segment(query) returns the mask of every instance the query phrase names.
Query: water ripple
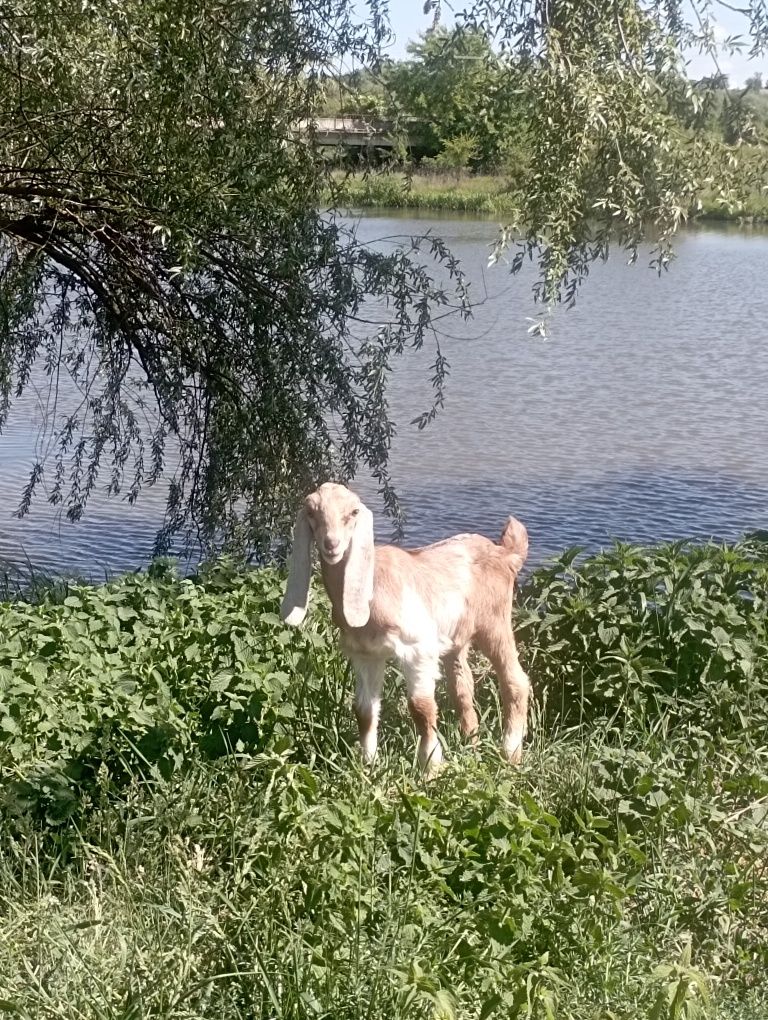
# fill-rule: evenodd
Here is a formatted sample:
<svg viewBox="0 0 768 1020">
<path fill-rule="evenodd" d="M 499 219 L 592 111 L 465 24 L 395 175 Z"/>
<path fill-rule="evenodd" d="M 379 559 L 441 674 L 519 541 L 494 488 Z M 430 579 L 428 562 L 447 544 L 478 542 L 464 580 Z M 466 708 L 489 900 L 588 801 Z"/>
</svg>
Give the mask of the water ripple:
<svg viewBox="0 0 768 1020">
<path fill-rule="evenodd" d="M 407 540 L 418 545 L 459 531 L 476 530 L 495 537 L 508 513 L 515 513 L 530 529 L 532 563 L 573 544 L 595 549 L 614 538 L 640 543 L 688 537 L 728 539 L 768 525 L 768 356 L 766 352 L 768 234 L 759 231 L 691 230 L 678 241 L 679 258 L 661 279 L 642 266 L 628 267 L 618 257 L 595 267 L 575 309 L 556 313 L 552 340 L 544 342 L 527 336 L 532 271 L 513 279 L 501 268 L 486 270 L 493 227 L 489 222 L 443 218 L 438 225 L 402 216 L 371 216 L 359 221 L 361 239 L 416 233 L 428 226 L 444 235 L 470 275 L 475 296 L 483 299 L 470 323 L 449 320 L 441 344 L 452 366 L 445 410 L 432 427 L 420 433 L 406 424 L 428 403 L 431 349 L 408 356 L 393 374 L 391 404 L 400 427 L 392 448 L 391 466 L 408 515 Z M 164 511 L 165 487 L 144 492 L 135 507 L 97 493 L 83 521 L 72 525 L 43 500 L 23 522 L 12 516 L 35 458 L 40 408 L 31 398 L 14 407 L 0 449 L 0 560 L 95 577 L 145 564 Z M 361 478 L 359 490 L 375 507 L 375 487 Z M 378 533 L 385 539 L 392 529 L 378 514 Z"/>
</svg>

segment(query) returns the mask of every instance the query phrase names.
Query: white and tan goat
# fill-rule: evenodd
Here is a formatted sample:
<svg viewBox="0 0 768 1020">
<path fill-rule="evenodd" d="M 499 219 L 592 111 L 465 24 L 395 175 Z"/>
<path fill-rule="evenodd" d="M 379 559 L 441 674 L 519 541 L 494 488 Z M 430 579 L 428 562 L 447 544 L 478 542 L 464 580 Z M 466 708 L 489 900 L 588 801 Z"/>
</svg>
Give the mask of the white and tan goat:
<svg viewBox="0 0 768 1020">
<path fill-rule="evenodd" d="M 324 584 L 331 600 L 333 619 L 341 631 L 341 646 L 353 664 L 357 679 L 354 703 L 363 755 L 369 761 L 376 753 L 379 714 L 386 662 L 397 657 L 406 677 L 409 708 L 419 735 L 418 758 L 422 768 L 436 767 L 443 755 L 436 731 L 437 713 L 435 690 L 442 660 L 463 734 L 473 737 L 479 724 L 474 705 L 474 680 L 467 661 L 469 646 L 474 645 L 491 661 L 498 678 L 503 716 L 502 751 L 510 762 L 520 762 L 526 726 L 529 681 L 519 662 L 511 622 L 514 583 L 529 550 L 526 527 L 510 516 L 498 544 L 478 534 L 463 534 L 419 549 L 407 550 L 388 545 L 374 546 L 372 514 L 356 495 L 343 485 L 326 483 L 306 497 L 297 518 L 282 616 L 290 624 L 299 625 L 307 612 L 313 541 L 318 547 Z"/>
</svg>

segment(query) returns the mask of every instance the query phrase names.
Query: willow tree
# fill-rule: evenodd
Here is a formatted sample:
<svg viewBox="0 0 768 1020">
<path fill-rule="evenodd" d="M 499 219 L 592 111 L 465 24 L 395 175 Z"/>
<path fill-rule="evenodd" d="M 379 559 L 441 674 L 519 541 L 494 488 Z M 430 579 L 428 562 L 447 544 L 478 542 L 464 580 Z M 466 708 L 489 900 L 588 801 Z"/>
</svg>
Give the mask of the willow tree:
<svg viewBox="0 0 768 1020">
<path fill-rule="evenodd" d="M 525 132 L 525 120 L 520 116 L 522 91 L 507 70 L 509 62 L 501 59 L 484 34 L 469 27 L 455 26 L 451 31 L 438 26 L 421 39 L 408 45 L 409 59 L 389 65 L 382 70 L 381 81 L 395 118 L 401 114 L 421 122 L 420 134 L 427 147 L 444 154 L 454 146 L 457 156 L 465 147 L 468 158 L 456 161 L 461 167 L 469 164 L 476 169 L 492 171 L 510 162 L 510 151 L 519 148 Z"/>
<path fill-rule="evenodd" d="M 323 473 L 350 477 L 361 465 L 378 477 L 390 506 L 395 506 L 386 461 L 393 429 L 385 388 L 392 361 L 410 346 L 434 343 L 434 404 L 413 410 L 423 425 L 441 404 L 445 367 L 434 325 L 447 310 L 467 314 L 468 298 L 457 265 L 438 240 L 425 238 L 400 247 L 362 245 L 345 222 L 322 208 L 327 174 L 309 130 L 326 75 L 353 64 L 375 66 L 388 27 L 376 0 L 358 21 L 345 0 L 123 0 L 3 0 L 0 20 L 0 424 L 24 388 L 47 378 L 53 393 L 78 394 L 76 404 L 50 400 L 54 441 L 48 461 L 36 464 L 21 502 L 22 513 L 40 491 L 77 519 L 98 484 L 132 499 L 167 470 L 171 476 L 167 523 L 159 544 L 181 529 L 194 526 L 205 542 L 234 534 L 261 548 L 284 529 L 297 493 Z M 721 153 L 674 118 L 672 102 L 696 100 L 680 71 L 680 49 L 707 33 L 686 21 L 683 3 L 636 0 L 481 0 L 458 21 L 493 41 L 526 111 L 530 161 L 519 224 L 510 231 L 516 268 L 527 255 L 539 259 L 541 299 L 569 298 L 593 261 L 615 244 L 635 252 L 649 224 L 657 234 L 659 265 L 669 259 L 671 237 L 701 188 L 710 184 L 731 195 L 736 156 Z M 756 47 L 766 41 L 763 4 L 754 0 L 752 27 Z"/>
<path fill-rule="evenodd" d="M 167 524 L 158 544 L 191 525 L 205 542 L 238 534 L 259 548 L 282 530 L 297 494 L 323 473 L 352 474 L 361 462 L 378 477 L 392 504 L 386 461 L 391 434 L 385 384 L 391 358 L 427 339 L 433 309 L 450 301 L 459 312 L 467 307 L 456 265 L 436 240 L 399 248 L 365 247 L 348 225 L 322 210 L 323 171 L 307 127 L 320 92 L 320 71 L 374 61 L 386 28 L 373 3 L 367 20 L 356 23 L 341 0 L 220 0 L 191 4 L 181 0 L 5 0 L 0 12 L 0 423 L 28 384 L 51 386 L 48 459 L 36 465 L 21 500 L 21 513 L 42 493 L 76 520 L 97 485 L 133 500 L 165 471 L 170 478 Z M 445 365 L 435 347 L 435 403 L 439 403 Z M 435 284 L 436 262 L 449 290 Z"/>
</svg>

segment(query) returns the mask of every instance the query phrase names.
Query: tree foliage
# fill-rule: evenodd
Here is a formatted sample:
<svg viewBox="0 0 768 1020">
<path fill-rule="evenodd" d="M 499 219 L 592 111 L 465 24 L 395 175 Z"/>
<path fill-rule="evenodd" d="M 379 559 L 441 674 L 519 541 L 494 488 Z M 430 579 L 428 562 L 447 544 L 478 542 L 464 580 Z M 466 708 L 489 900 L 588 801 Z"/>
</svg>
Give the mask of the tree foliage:
<svg viewBox="0 0 768 1020">
<path fill-rule="evenodd" d="M 384 86 L 396 112 L 420 121 L 432 147 L 455 155 L 462 142 L 471 139 L 474 144 L 469 148 L 464 144 L 466 162 L 484 170 L 494 169 L 503 163 L 509 144 L 517 142 L 524 133 L 518 76 L 514 65 L 500 57 L 483 31 L 467 28 L 456 28 L 451 31 L 437 29 L 409 47 L 410 59 L 390 66 L 383 71 Z"/>
<path fill-rule="evenodd" d="M 430 314 L 450 299 L 460 311 L 467 304 L 456 265 L 437 240 L 389 248 L 359 244 L 352 227 L 320 208 L 324 176 L 314 144 L 297 133 L 316 108 L 319 72 L 345 58 L 371 63 L 385 29 L 374 2 L 366 22 L 354 22 L 344 1 L 227 0 L 190 5 L 176 0 L 134 0 L 116 6 L 107 0 L 19 0 L 3 4 L 0 20 L 0 426 L 12 402 L 31 382 L 50 384 L 54 451 L 48 462 L 35 465 L 20 507 L 25 511 L 38 487 L 76 519 L 98 484 L 133 499 L 165 471 L 172 478 L 162 547 L 177 530 L 194 525 L 203 542 L 239 535 L 260 549 L 286 527 L 296 495 L 311 481 L 333 472 L 349 477 L 361 462 L 376 475 L 393 506 L 386 462 L 392 429 L 384 386 L 392 357 L 429 339 Z M 436 346 L 434 381 L 438 404 L 446 366 Z"/>
<path fill-rule="evenodd" d="M 763 89 L 763 78 L 761 72 L 755 72 L 746 79 L 745 86 L 748 90 L 759 92 Z"/>
<path fill-rule="evenodd" d="M 611 247 L 625 250 L 635 259 L 642 241 L 651 234 L 656 240 L 652 263 L 662 270 L 672 257 L 672 238 L 703 190 L 712 189 L 724 202 L 735 201 L 750 188 L 768 183 L 764 158 L 740 167 L 735 153 L 702 131 L 683 131 L 675 112 L 683 103 L 695 108 L 702 97 L 684 74 L 684 54 L 697 48 L 710 53 L 716 67 L 717 47 L 709 4 L 674 1 L 661 5 L 643 0 L 618 0 L 610 4 L 570 0 L 534 4 L 525 0 L 478 0 L 461 17 L 461 23 L 491 39 L 503 55 L 514 55 L 514 67 L 525 66 L 524 92 L 530 167 L 526 177 L 525 222 L 513 226 L 502 241 L 518 244 L 512 267 L 518 269 L 528 257 L 536 259 L 540 269 L 539 297 L 546 302 L 572 299 L 594 260 L 607 257 Z M 761 52 L 768 40 L 768 14 L 757 0 L 750 6 L 744 29 L 752 34 L 755 52 Z"/>
</svg>

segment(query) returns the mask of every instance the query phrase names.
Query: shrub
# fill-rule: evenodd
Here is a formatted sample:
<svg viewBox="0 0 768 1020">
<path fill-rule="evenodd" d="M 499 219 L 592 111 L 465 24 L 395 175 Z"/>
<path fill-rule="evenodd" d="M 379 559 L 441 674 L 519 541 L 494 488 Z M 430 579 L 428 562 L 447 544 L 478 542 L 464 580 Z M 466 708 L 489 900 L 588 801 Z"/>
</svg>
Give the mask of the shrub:
<svg viewBox="0 0 768 1020">
<path fill-rule="evenodd" d="M 768 545 L 755 539 L 729 547 L 681 543 L 645 549 L 619 545 L 578 565 L 575 550 L 535 573 L 527 584 L 518 617 L 517 634 L 527 649 L 527 663 L 551 718 L 555 717 L 564 725 L 580 723 L 618 728 L 627 739 L 645 741 L 650 731 L 663 737 L 680 724 L 727 737 L 768 731 Z"/>
<path fill-rule="evenodd" d="M 99 767 L 107 767 L 114 783 L 144 769 L 150 775 L 169 775 L 194 751 L 211 757 L 229 750 L 251 751 L 314 739 L 346 694 L 346 672 L 330 633 L 327 615 L 316 611 L 301 632 L 288 629 L 277 616 L 281 595 L 280 577 L 272 570 L 235 571 L 226 561 L 195 580 L 180 577 L 165 566 L 100 587 L 70 585 L 62 599 L 47 596 L 40 604 L 10 603 L 0 610 L 0 765 L 4 781 L 0 804 L 16 812 L 40 802 L 51 819 L 66 817 L 77 805 L 80 792 L 92 790 Z"/>
</svg>

